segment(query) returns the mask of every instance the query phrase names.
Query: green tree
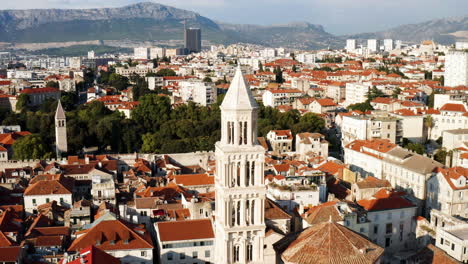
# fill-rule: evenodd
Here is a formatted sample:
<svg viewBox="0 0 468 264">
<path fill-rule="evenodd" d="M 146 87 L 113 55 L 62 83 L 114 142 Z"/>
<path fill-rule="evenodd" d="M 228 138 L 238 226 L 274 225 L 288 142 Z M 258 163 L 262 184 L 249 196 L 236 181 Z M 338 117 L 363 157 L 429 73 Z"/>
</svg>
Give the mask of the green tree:
<svg viewBox="0 0 468 264">
<path fill-rule="evenodd" d="M 284 81 L 283 77 L 283 73 L 281 69 L 279 68 L 281 67 L 278 67 L 274 70 L 276 70 L 275 74 L 276 74 L 275 78 L 275 82 L 278 83 L 283 83 Z"/>
<path fill-rule="evenodd" d="M 435 160 L 445 165 L 446 164 L 446 160 L 449 153 L 444 149 L 442 148 L 443 149 L 439 149 L 434 155 L 434 160 Z"/>
<path fill-rule="evenodd" d="M 306 114 L 300 117 L 299 122 L 292 127 L 292 130 L 294 134 L 306 132 L 321 132 L 325 127 L 325 120 L 321 117 L 316 114 L 312 113 L 306 113 Z"/>
<path fill-rule="evenodd" d="M 127 77 L 120 75 L 116 73 L 112 73 L 109 77 L 109 85 L 110 85 L 114 87 L 118 90 L 120 91 L 124 90 L 128 88 L 130 84 L 129 85 L 129 80 Z"/>
<path fill-rule="evenodd" d="M 171 69 L 165 68 L 167 69 L 162 69 L 157 72 L 156 75 L 159 76 L 176 76 L 177 74 Z"/>
<path fill-rule="evenodd" d="M 56 88 L 59 89 L 60 87 L 58 82 L 56 81 L 49 81 L 46 83 L 46 87 Z"/>
<path fill-rule="evenodd" d="M 357 110 L 363 112 L 369 111 L 374 109 L 370 103 L 371 102 L 367 101 L 366 102 L 354 104 L 348 106 L 348 109 L 351 110 Z"/>
<path fill-rule="evenodd" d="M 419 143 L 409 143 L 404 147 L 415 152 L 421 155 L 425 153 L 425 149 L 424 145 L 423 145 Z"/>
<path fill-rule="evenodd" d="M 424 126 L 427 130 L 427 137 L 430 138 L 432 127 L 434 126 L 434 122 L 432 117 L 433 116 L 429 115 L 424 118 Z"/>
<path fill-rule="evenodd" d="M 399 94 L 401 94 L 401 88 L 398 87 L 394 89 L 392 94 L 392 98 L 393 98 L 397 99 Z"/>
<path fill-rule="evenodd" d="M 33 135 L 28 135 L 16 140 L 12 147 L 13 147 L 13 159 L 17 160 L 36 159 L 49 159 L 55 156 L 48 144 L 46 144 L 40 136 L 36 134 L 31 134 Z"/>
<path fill-rule="evenodd" d="M 203 82 L 206 82 L 211 83 L 212 81 L 212 79 L 208 76 L 206 76 L 203 80 Z"/>
<path fill-rule="evenodd" d="M 264 70 L 262 62 L 260 60 L 259 65 L 259 72 L 263 72 Z"/>
<path fill-rule="evenodd" d="M 143 129 L 147 132 L 153 133 L 159 130 L 160 126 L 165 122 L 170 119 L 171 111 L 171 106 L 170 99 L 166 96 L 161 96 L 154 94 L 147 94 L 139 99 L 140 103 L 132 112 L 132 119 L 138 123 L 142 125 Z"/>
<path fill-rule="evenodd" d="M 30 99 L 28 94 L 20 94 L 18 97 L 18 99 L 16 105 L 16 110 L 21 112 L 27 109 L 27 107 L 30 103 Z"/>
</svg>

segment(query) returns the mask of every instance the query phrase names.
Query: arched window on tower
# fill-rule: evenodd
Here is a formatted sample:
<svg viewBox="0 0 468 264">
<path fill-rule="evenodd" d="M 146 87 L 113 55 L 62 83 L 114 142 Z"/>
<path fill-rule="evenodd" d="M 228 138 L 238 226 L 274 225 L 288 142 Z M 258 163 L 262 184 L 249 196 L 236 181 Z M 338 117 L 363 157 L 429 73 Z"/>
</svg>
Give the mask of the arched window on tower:
<svg viewBox="0 0 468 264">
<path fill-rule="evenodd" d="M 249 186 L 250 182 L 251 175 L 250 174 L 250 163 L 251 162 L 247 161 L 245 167 L 245 185 L 248 186 Z"/>
<path fill-rule="evenodd" d="M 241 177 L 241 173 L 240 162 L 237 162 L 236 165 L 236 171 L 237 177 L 236 182 L 238 184 L 236 185 L 240 187 Z"/>
<path fill-rule="evenodd" d="M 231 122 L 227 122 L 227 132 L 228 144 L 231 144 L 232 140 L 232 136 L 231 131 L 232 133 L 231 126 Z"/>
<path fill-rule="evenodd" d="M 243 135 L 244 141 L 245 146 L 247 144 L 247 140 L 248 136 L 246 135 L 248 135 L 247 130 L 247 122 L 244 122 L 244 131 Z"/>
<path fill-rule="evenodd" d="M 239 122 L 239 145 L 242 145 L 243 141 L 243 136 L 244 138 L 243 131 L 243 122 Z"/>
<path fill-rule="evenodd" d="M 233 227 L 235 225 L 236 219 L 235 220 L 236 214 L 236 202 L 231 202 L 231 217 L 230 226 Z"/>
<path fill-rule="evenodd" d="M 250 183 L 253 187 L 255 184 L 255 161 L 252 161 L 251 164 L 251 168 L 250 179 L 251 183 Z"/>
<path fill-rule="evenodd" d="M 253 261 L 253 247 L 252 243 L 249 243 L 247 246 L 247 248 L 246 261 L 249 262 Z"/>
<path fill-rule="evenodd" d="M 240 247 L 239 245 L 235 245 L 233 248 L 233 261 L 235 262 L 239 262 L 240 260 Z"/>
<path fill-rule="evenodd" d="M 237 225 L 240 225 L 240 219 L 241 209 L 240 211 L 241 206 L 241 202 L 239 200 L 237 203 L 236 209 L 237 213 L 236 211 L 236 217 Z"/>
<path fill-rule="evenodd" d="M 250 200 L 246 200 L 246 211 L 245 209 L 246 214 L 245 217 L 246 221 L 246 225 L 249 225 L 250 223 Z"/>
<path fill-rule="evenodd" d="M 255 223 L 254 213 L 255 209 L 255 204 L 256 206 L 255 200 L 252 200 L 251 203 L 251 211 L 250 215 L 251 221 L 250 221 L 253 226 Z"/>
</svg>

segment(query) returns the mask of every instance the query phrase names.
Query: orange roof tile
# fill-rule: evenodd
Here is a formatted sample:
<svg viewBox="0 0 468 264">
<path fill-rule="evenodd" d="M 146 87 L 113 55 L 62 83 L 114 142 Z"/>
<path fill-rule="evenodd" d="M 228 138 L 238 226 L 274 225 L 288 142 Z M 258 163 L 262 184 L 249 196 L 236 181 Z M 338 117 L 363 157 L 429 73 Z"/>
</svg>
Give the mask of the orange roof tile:
<svg viewBox="0 0 468 264">
<path fill-rule="evenodd" d="M 179 241 L 199 239 L 214 239 L 214 233 L 212 224 L 210 219 L 201 219 L 197 220 L 174 221 L 168 222 L 157 222 L 157 228 L 160 240 L 164 242 L 175 241 Z"/>
</svg>

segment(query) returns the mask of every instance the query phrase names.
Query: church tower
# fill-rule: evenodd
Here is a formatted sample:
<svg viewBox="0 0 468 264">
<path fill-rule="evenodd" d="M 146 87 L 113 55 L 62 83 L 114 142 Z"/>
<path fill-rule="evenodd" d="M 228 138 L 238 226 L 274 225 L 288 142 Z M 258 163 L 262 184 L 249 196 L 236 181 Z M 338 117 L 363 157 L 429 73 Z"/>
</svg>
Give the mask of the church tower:
<svg viewBox="0 0 468 264">
<path fill-rule="evenodd" d="M 60 100 L 59 99 L 55 117 L 55 128 L 56 144 L 56 148 L 57 158 L 61 157 L 61 153 L 65 153 L 68 151 L 67 144 L 66 118 L 65 113 L 61 104 Z"/>
<path fill-rule="evenodd" d="M 265 231 L 264 214 L 264 205 L 266 197 L 266 188 L 264 184 L 264 150 L 257 140 L 257 114 L 258 106 L 245 80 L 239 67 L 221 106 L 221 141 L 216 143 L 216 174 L 215 183 L 216 199 L 215 222 L 215 263 L 263 263 L 263 256 Z"/>
</svg>

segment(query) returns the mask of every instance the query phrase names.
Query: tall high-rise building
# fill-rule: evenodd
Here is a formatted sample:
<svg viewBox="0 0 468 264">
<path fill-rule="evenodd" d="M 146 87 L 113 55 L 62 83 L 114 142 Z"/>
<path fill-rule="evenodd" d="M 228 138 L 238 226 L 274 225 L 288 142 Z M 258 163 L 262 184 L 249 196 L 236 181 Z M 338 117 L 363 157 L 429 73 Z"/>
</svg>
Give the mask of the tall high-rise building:
<svg viewBox="0 0 468 264">
<path fill-rule="evenodd" d="M 369 51 L 374 52 L 375 52 L 379 51 L 380 47 L 380 45 L 379 40 L 375 39 L 368 39 L 367 43 L 367 47 Z"/>
<path fill-rule="evenodd" d="M 140 59 L 145 60 L 149 58 L 149 49 L 146 47 L 136 47 L 138 48 L 134 48 L 134 59 Z"/>
<path fill-rule="evenodd" d="M 356 50 L 357 46 L 356 39 L 347 39 L 346 43 L 346 47 L 345 47 L 348 52 Z"/>
<path fill-rule="evenodd" d="M 190 53 L 195 52 L 200 52 L 201 50 L 201 29 L 199 28 L 185 28 L 184 41 L 185 39 L 185 49 Z"/>
<path fill-rule="evenodd" d="M 61 104 L 61 101 L 59 100 L 55 116 L 55 125 L 56 147 L 56 151 L 58 159 L 60 157 L 62 153 L 66 153 L 68 151 L 67 142 L 67 135 L 66 118 L 65 113 Z"/>
<path fill-rule="evenodd" d="M 463 51 L 459 51 L 453 50 L 455 51 L 450 51 L 446 54 L 445 63 L 445 77 L 444 75 L 445 82 L 445 86 L 453 87 L 462 85 L 467 87 L 468 83 L 468 52 Z"/>
<path fill-rule="evenodd" d="M 266 193 L 263 174 L 264 160 L 264 150 L 257 140 L 257 118 L 258 106 L 243 76 L 240 68 L 238 68 L 221 106 L 221 141 L 216 143 L 216 169 L 215 188 L 216 198 L 215 221 L 215 263 L 263 263 L 265 230 L 264 216 Z"/>
<path fill-rule="evenodd" d="M 384 50 L 387 51 L 392 51 L 394 48 L 394 43 L 393 39 L 384 39 Z"/>
</svg>

